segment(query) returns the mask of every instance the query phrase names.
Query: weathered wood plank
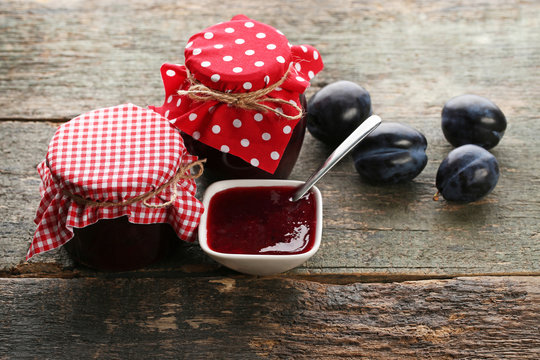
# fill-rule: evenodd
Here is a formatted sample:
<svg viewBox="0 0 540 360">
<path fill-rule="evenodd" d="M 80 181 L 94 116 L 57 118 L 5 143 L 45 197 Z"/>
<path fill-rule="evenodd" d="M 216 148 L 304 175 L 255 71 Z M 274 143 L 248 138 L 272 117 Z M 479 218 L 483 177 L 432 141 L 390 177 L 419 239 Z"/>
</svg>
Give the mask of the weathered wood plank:
<svg viewBox="0 0 540 360">
<path fill-rule="evenodd" d="M 0 279 L 0 358 L 72 358 L 77 354 L 99 359 L 120 358 L 145 359 L 179 358 L 194 359 L 223 358 L 231 359 L 280 358 L 286 359 L 341 358 L 398 359 L 435 358 L 439 359 L 472 358 L 538 359 L 540 352 L 540 277 L 488 277 L 379 284 L 360 284 L 337 285 L 281 279 L 252 279 L 241 277 L 207 278 L 188 278 L 170 279 L 112 279 L 94 278 L 63 280 L 59 279 Z"/>
<path fill-rule="evenodd" d="M 130 101 L 140 105 L 161 102 L 162 92 L 158 69 L 162 62 L 182 62 L 182 48 L 189 35 L 209 25 L 241 12 L 282 29 L 293 43 L 310 43 L 320 49 L 327 67 L 317 78 L 310 93 L 331 80 L 349 79 L 364 85 L 371 93 L 375 109 L 385 120 L 405 122 L 421 130 L 427 136 L 429 163 L 421 175 L 410 184 L 379 188 L 360 182 L 349 159 L 343 161 L 319 183 L 325 200 L 324 242 L 319 253 L 295 274 L 335 273 L 452 276 L 460 274 L 538 274 L 540 270 L 539 214 L 540 148 L 535 136 L 540 130 L 538 115 L 540 108 L 540 4 L 536 1 L 445 2 L 439 1 L 339 2 L 332 1 L 292 2 L 284 13 L 278 0 L 269 0 L 264 7 L 243 0 L 232 5 L 210 0 L 174 5 L 164 1 L 88 1 L 3 1 L 0 13 L 3 35 L 0 39 L 0 120 L 65 120 L 83 111 Z M 446 99 L 464 92 L 473 92 L 492 98 L 506 114 L 510 125 L 501 143 L 493 151 L 501 166 L 501 178 L 495 190 L 484 200 L 467 206 L 431 201 L 437 166 L 450 150 L 440 131 L 440 111 Z M 20 273 L 61 272 L 72 265 L 61 250 L 39 257 L 29 266 L 21 263 L 34 230 L 32 220 L 39 196 L 35 166 L 42 158 L 55 126 L 42 122 L 3 121 L 0 126 L 0 271 Z M 181 249 L 160 268 L 178 271 L 200 267 L 202 274 L 215 266 L 195 246 Z M 298 164 L 291 178 L 305 179 L 330 152 L 308 135 Z"/>
<path fill-rule="evenodd" d="M 40 180 L 35 167 L 44 158 L 48 143 L 55 130 L 55 126 L 45 123 L 36 124 L 30 123 L 0 123 L 0 155 L 1 159 L 0 172 L 0 256 L 2 265 L 0 269 L 3 270 L 21 262 L 23 256 L 35 231 L 35 226 L 33 222 L 33 216 L 40 200 L 39 191 Z"/>
<path fill-rule="evenodd" d="M 516 191 L 512 184 L 521 184 L 526 188 L 532 172 L 540 173 L 538 163 L 533 163 L 527 168 L 517 167 L 508 159 L 508 163 L 501 161 L 503 174 L 501 183 L 487 199 L 476 204 L 456 205 L 432 201 L 434 175 L 437 168 L 432 164 L 413 184 L 385 188 L 375 187 L 361 183 L 355 173 L 351 159 L 345 159 L 319 185 L 325 201 L 323 243 L 318 254 L 302 267 L 292 272 L 304 274 L 341 273 L 421 275 L 502 274 L 531 274 L 540 272 L 540 243 L 537 231 L 539 199 L 529 197 L 535 191 Z M 35 228 L 32 219 L 39 200 L 39 179 L 34 167 L 44 156 L 48 142 L 56 128 L 53 124 L 4 122 L 0 125 L 0 152 L 3 156 L 0 199 L 0 226 L 0 271 L 28 271 L 15 267 L 23 262 L 27 247 Z M 189 247 L 181 247 L 172 258 L 159 265 L 172 271 L 197 271 L 197 264 L 201 264 L 200 273 L 217 270 L 213 262 L 204 256 L 197 245 Z M 300 164 L 292 176 L 299 179 L 308 178 L 310 166 L 324 157 L 325 148 L 308 135 L 301 157 Z M 54 251 L 49 254 L 36 257 L 33 262 L 59 264 L 60 268 L 70 268 L 72 264 L 63 251 Z M 519 151 L 529 153 L 523 158 L 540 158 L 540 148 L 506 147 L 509 152 Z M 435 145 L 434 156 L 440 155 L 445 145 Z"/>
<path fill-rule="evenodd" d="M 0 39 L 0 94 L 0 119 L 68 119 L 74 115 L 96 108 L 131 102 L 141 105 L 161 103 L 163 94 L 158 68 L 164 62 L 183 62 L 183 45 L 190 35 L 238 13 L 243 13 L 281 29 L 293 43 L 310 43 L 319 48 L 327 67 L 315 81 L 314 90 L 322 84 L 340 79 L 348 79 L 361 83 L 371 92 L 376 110 L 386 119 L 412 120 L 419 114 L 437 115 L 444 101 L 463 92 L 475 92 L 491 98 L 513 119 L 518 115 L 535 116 L 540 102 L 537 65 L 540 60 L 539 3 L 533 0 L 458 1 L 387 1 L 383 4 L 376 0 L 356 1 L 289 1 L 285 12 L 281 0 L 267 0 L 263 5 L 248 1 L 238 1 L 233 4 L 214 0 L 204 0 L 171 4 L 167 0 L 109 1 L 13 1 L 3 1 L 0 13 L 3 35 Z"/>
</svg>

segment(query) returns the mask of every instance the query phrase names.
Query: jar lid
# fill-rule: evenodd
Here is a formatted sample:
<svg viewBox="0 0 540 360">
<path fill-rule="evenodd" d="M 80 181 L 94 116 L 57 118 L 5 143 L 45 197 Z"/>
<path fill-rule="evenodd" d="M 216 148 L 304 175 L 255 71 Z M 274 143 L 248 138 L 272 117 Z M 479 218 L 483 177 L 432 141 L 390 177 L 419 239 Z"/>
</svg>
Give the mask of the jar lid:
<svg viewBox="0 0 540 360">
<path fill-rule="evenodd" d="M 26 258 L 62 245 L 73 237 L 73 227 L 80 228 L 93 224 L 99 220 L 127 216 L 130 222 L 139 224 L 170 223 L 180 238 L 188 241 L 198 224 L 199 218 L 203 210 L 202 205 L 195 197 L 196 185 L 188 169 L 198 159 L 188 154 L 180 135 L 165 118 L 153 111 L 129 104 L 100 109 L 83 114 L 60 126 L 51 140 L 46 158 L 38 167 L 42 182 L 40 189 L 42 196 L 35 221 L 39 225 Z"/>
<path fill-rule="evenodd" d="M 303 113 L 298 98 L 310 86 L 310 81 L 324 66 L 318 50 L 308 45 L 291 45 L 282 33 L 270 26 L 248 18 L 239 14 L 230 21 L 212 26 L 192 36 L 185 48 L 186 65 L 165 64 L 160 68 L 165 90 L 165 101 L 162 106 L 149 107 L 169 119 L 174 126 L 199 141 L 222 152 L 232 154 L 269 173 L 274 173 L 290 140 L 291 136 Z M 244 96 L 251 97 L 249 106 L 240 106 Z"/>
<path fill-rule="evenodd" d="M 285 36 L 278 30 L 268 25 L 248 18 L 242 15 L 237 15 L 230 21 L 214 25 L 192 36 L 186 46 L 184 54 L 186 66 L 196 79 L 208 87 L 222 91 L 243 92 L 261 89 L 281 79 L 287 70 L 292 58 L 291 46 Z"/>
</svg>

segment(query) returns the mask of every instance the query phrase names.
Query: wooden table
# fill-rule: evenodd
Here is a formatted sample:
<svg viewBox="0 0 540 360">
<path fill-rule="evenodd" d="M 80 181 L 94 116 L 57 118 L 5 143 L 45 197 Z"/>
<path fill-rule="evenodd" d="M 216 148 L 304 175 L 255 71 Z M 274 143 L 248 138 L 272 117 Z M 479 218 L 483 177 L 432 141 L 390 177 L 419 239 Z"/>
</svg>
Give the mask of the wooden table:
<svg viewBox="0 0 540 360">
<path fill-rule="evenodd" d="M 501 358 L 540 359 L 540 145 L 540 3 L 536 1 L 332 1 L 238 1 L 234 4 L 212 0 L 186 2 L 154 1 L 3 1 L 0 7 L 0 359 L 53 358 L 269 358 Z M 32 219 L 39 200 L 37 167 L 58 124 L 91 109 L 131 102 L 141 106 L 162 103 L 163 94 L 159 70 L 163 62 L 183 63 L 183 48 L 190 35 L 240 12 L 281 29 L 293 44 L 310 43 L 319 49 L 327 67 L 314 81 L 308 97 L 325 84 L 347 78 L 370 90 L 374 111 L 386 121 L 404 122 L 423 132 L 428 140 L 428 166 L 412 183 L 383 187 L 366 185 L 358 178 L 350 158 L 342 161 L 319 184 L 325 201 L 323 245 L 311 260 L 293 271 L 273 277 L 247 277 L 216 265 L 195 245 L 184 244 L 168 259 L 144 270 L 122 273 L 102 273 L 75 266 L 61 248 L 25 262 L 24 257 L 35 228 Z M 467 205 L 432 200 L 436 169 L 451 148 L 441 133 L 440 112 L 447 99 L 465 93 L 476 93 L 496 102 L 508 118 L 508 129 L 501 143 L 491 151 L 499 161 L 502 173 L 496 189 L 483 200 Z M 293 179 L 305 179 L 331 151 L 308 134 Z"/>
</svg>

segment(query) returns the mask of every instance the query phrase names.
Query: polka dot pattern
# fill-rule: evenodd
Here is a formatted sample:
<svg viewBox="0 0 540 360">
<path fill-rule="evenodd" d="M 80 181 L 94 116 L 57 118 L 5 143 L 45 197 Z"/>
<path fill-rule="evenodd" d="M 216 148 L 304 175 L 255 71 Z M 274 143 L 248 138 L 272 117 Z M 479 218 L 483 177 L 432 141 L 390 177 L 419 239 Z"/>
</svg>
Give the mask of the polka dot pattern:
<svg viewBox="0 0 540 360">
<path fill-rule="evenodd" d="M 169 119 L 171 125 L 190 135 L 196 140 L 223 152 L 232 154 L 265 171 L 273 173 L 278 165 L 299 120 L 288 120 L 278 114 L 293 116 L 298 114 L 292 104 L 299 104 L 299 96 L 310 86 L 309 82 L 323 67 L 320 55 L 314 48 L 308 45 L 291 46 L 283 34 L 270 26 L 240 15 L 228 21 L 210 27 L 192 36 L 189 40 L 184 53 L 186 60 L 186 65 L 164 64 L 161 70 L 166 96 L 162 107 L 149 107 Z M 187 76 L 186 67 L 199 82 L 210 88 L 227 93 L 239 93 L 255 91 L 266 87 L 278 81 L 289 71 L 287 78 L 280 86 L 270 93 L 267 97 L 282 99 L 287 103 L 265 102 L 278 113 L 244 110 L 213 100 L 205 102 L 196 101 L 186 95 L 177 95 L 178 90 L 188 90 L 190 84 L 185 81 Z"/>
<path fill-rule="evenodd" d="M 263 80 L 266 75 L 277 80 L 283 76 L 292 60 L 291 53 L 286 37 L 270 26 L 244 17 L 236 17 L 231 21 L 225 22 L 212 26 L 193 36 L 189 39 L 190 46 L 185 50 L 186 66 L 205 85 L 221 91 L 230 90 L 236 91 L 241 90 L 246 79 L 252 79 L 252 88 L 244 90 L 258 90 L 268 85 Z M 213 81 L 212 75 L 219 74 L 221 78 L 217 81 Z M 243 73 L 243 80 L 236 78 L 238 73 Z M 278 64 L 276 64 L 276 57 L 279 57 Z"/>
</svg>

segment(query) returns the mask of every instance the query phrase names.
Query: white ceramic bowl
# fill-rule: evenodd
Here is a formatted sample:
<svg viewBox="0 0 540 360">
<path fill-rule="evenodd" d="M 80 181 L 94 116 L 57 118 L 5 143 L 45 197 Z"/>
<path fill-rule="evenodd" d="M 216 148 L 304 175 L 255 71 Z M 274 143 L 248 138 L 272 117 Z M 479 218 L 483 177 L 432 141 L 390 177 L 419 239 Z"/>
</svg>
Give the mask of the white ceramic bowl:
<svg viewBox="0 0 540 360">
<path fill-rule="evenodd" d="M 210 201 L 213 196 L 222 191 L 233 188 L 252 187 L 263 187 L 286 186 L 296 187 L 304 183 L 300 181 L 290 180 L 279 180 L 243 179 L 241 180 L 228 180 L 215 182 L 209 186 L 205 192 L 203 199 L 203 203 L 205 207 L 205 211 L 201 218 L 199 229 L 199 243 L 204 252 L 219 263 L 227 267 L 240 272 L 253 275 L 269 275 L 276 274 L 287 271 L 300 265 L 313 256 L 318 250 L 320 245 L 322 233 L 322 197 L 319 189 L 314 186 L 311 190 L 315 196 L 316 210 L 316 226 L 314 243 L 312 249 L 304 253 L 296 254 L 271 255 L 269 254 L 237 254 L 217 252 L 209 248 L 207 238 L 207 223 Z"/>
</svg>

